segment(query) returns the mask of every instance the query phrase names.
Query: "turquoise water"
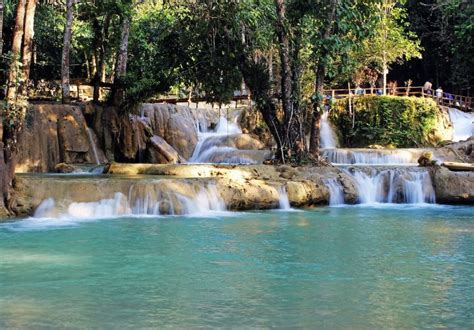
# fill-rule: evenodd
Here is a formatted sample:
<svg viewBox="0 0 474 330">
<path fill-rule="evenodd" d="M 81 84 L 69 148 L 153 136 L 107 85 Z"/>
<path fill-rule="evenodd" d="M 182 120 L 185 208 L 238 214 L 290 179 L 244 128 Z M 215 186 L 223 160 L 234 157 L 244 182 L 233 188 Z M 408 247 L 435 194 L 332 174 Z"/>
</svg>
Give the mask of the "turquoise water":
<svg viewBox="0 0 474 330">
<path fill-rule="evenodd" d="M 127 218 L 95 221 L 59 223 L 55 220 L 28 220 L 0 225 L 0 328 L 71 328 L 218 327 L 391 328 L 430 327 L 474 328 L 474 209 L 465 207 L 399 208 L 387 209 L 348 207 L 299 212 L 240 213 L 226 216 L 195 218 L 191 217 Z"/>
</svg>

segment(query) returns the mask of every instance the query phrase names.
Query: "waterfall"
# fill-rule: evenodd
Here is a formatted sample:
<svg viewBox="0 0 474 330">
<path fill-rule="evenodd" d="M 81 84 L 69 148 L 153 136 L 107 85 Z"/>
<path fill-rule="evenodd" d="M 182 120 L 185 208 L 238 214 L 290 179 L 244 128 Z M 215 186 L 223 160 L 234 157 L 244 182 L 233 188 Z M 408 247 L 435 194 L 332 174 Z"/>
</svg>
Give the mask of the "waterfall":
<svg viewBox="0 0 474 330">
<path fill-rule="evenodd" d="M 359 201 L 362 204 L 393 203 L 412 204 L 423 204 L 427 203 L 431 204 L 435 203 L 435 195 L 434 190 L 428 170 L 410 169 L 390 169 L 380 170 L 372 168 L 352 168 L 344 171 L 352 177 L 356 185 L 358 191 Z"/>
<path fill-rule="evenodd" d="M 322 151 L 322 156 L 329 162 L 333 164 L 344 165 L 402 165 L 417 165 L 417 159 L 420 157 L 424 150 L 421 149 L 417 150 L 411 149 L 397 149 L 393 150 L 381 149 L 382 150 L 374 149 L 327 149 Z"/>
<path fill-rule="evenodd" d="M 283 210 L 290 210 L 291 208 L 290 202 L 288 196 L 285 186 L 280 186 L 282 187 L 278 187 L 277 189 L 279 196 L 279 208 Z"/>
<path fill-rule="evenodd" d="M 43 201 L 34 213 L 35 218 L 83 219 L 107 218 L 121 216 L 151 216 L 185 214 L 197 216 L 210 215 L 216 212 L 221 212 L 226 210 L 226 205 L 219 195 L 216 185 L 212 184 L 198 188 L 191 194 L 180 193 L 181 189 L 175 186 L 171 189 L 161 186 L 159 182 L 154 184 L 139 184 L 131 186 L 128 195 L 118 192 L 109 198 L 104 198 L 94 202 L 90 202 L 60 201 L 49 198 Z"/>
<path fill-rule="evenodd" d="M 336 148 L 337 146 L 337 138 L 335 133 L 333 130 L 329 121 L 329 111 L 324 111 L 324 112 L 321 117 L 320 141 L 322 150 L 323 149 L 330 148 Z"/>
<path fill-rule="evenodd" d="M 91 147 L 93 152 L 94 158 L 95 161 L 97 165 L 100 165 L 100 162 L 98 154 L 97 147 L 94 137 L 92 129 L 89 127 L 87 127 L 87 131 Z"/>
<path fill-rule="evenodd" d="M 213 132 L 205 131 L 206 132 L 199 131 L 199 141 L 188 163 L 211 163 L 234 164 L 254 164 L 258 162 L 252 156 L 256 153 L 252 150 L 240 150 L 232 146 L 227 145 L 229 137 L 237 134 L 241 134 L 242 132 L 236 122 L 229 122 L 225 117 L 221 117 Z"/>
<path fill-rule="evenodd" d="M 217 125 L 215 129 L 215 134 L 220 135 L 240 134 L 242 132 L 239 126 L 234 122 L 229 122 L 226 118 L 221 116 Z"/>
<path fill-rule="evenodd" d="M 339 181 L 336 179 L 325 179 L 324 182 L 329 191 L 330 196 L 329 205 L 332 206 L 344 204 L 344 195 L 343 188 Z"/>
<path fill-rule="evenodd" d="M 457 142 L 466 140 L 470 137 L 474 135 L 474 113 L 466 113 L 457 109 L 449 108 L 448 110 L 449 114 L 454 130 L 453 137 L 453 141 Z"/>
</svg>

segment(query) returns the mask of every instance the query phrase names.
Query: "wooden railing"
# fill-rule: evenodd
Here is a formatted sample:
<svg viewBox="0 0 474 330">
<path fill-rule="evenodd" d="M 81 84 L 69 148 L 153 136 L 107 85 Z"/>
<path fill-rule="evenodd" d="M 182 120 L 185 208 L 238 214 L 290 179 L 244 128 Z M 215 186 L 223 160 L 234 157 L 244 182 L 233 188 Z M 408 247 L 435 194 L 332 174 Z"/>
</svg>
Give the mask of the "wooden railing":
<svg viewBox="0 0 474 330">
<path fill-rule="evenodd" d="M 474 111 L 474 97 L 455 95 L 444 92 L 438 97 L 435 90 L 426 93 L 422 87 L 416 87 L 399 87 L 387 89 L 387 95 L 433 98 L 440 105 L 459 109 L 468 112 Z M 329 89 L 324 91 L 327 100 L 345 98 L 349 96 L 356 97 L 363 95 L 382 95 L 381 89 L 375 88 L 355 88 L 353 89 Z M 90 99 L 92 96 L 92 85 L 82 80 L 74 80 L 71 85 L 71 91 L 72 97 L 79 100 Z M 51 84 L 47 91 L 34 95 L 29 96 L 31 100 L 59 99 L 60 95 L 59 82 L 47 82 Z M 152 102 L 181 103 L 190 102 L 195 103 L 202 102 L 206 102 L 206 98 L 195 96 L 188 98 L 181 98 L 174 95 L 169 95 L 152 100 Z M 231 99 L 237 103 L 240 101 L 250 100 L 250 96 L 246 93 L 238 93 Z M 100 83 L 101 95 L 104 97 L 110 90 L 112 84 L 108 83 Z"/>
<path fill-rule="evenodd" d="M 439 105 L 456 108 L 468 112 L 474 111 L 474 97 L 456 95 L 444 92 L 438 98 L 436 91 L 434 90 L 427 92 L 422 87 L 416 86 L 418 87 L 399 87 L 387 89 L 387 95 L 400 96 L 425 97 L 434 99 Z M 382 90 L 375 88 L 356 88 L 354 89 L 335 89 L 325 90 L 324 93 L 327 99 L 336 99 L 345 98 L 349 96 L 356 97 L 363 95 L 382 95 Z"/>
</svg>

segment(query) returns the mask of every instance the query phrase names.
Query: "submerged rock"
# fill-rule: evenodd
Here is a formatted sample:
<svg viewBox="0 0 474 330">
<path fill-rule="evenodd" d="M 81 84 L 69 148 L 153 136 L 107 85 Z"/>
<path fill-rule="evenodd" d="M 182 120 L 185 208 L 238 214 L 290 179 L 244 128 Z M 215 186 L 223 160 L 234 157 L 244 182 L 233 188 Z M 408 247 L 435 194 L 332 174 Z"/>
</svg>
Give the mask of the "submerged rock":
<svg viewBox="0 0 474 330">
<path fill-rule="evenodd" d="M 72 173 L 76 171 L 76 167 L 72 166 L 74 165 L 64 163 L 60 163 L 55 166 L 56 173 Z"/>
</svg>

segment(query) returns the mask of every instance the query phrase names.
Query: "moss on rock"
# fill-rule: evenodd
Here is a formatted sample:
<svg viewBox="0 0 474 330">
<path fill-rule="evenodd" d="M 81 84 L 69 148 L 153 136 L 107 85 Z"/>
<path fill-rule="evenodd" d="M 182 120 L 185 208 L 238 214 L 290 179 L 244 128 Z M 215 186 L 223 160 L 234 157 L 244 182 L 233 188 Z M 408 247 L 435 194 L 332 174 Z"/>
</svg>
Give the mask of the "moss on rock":
<svg viewBox="0 0 474 330">
<path fill-rule="evenodd" d="M 349 110 L 349 102 L 347 98 L 335 101 L 331 114 L 331 120 L 338 128 L 346 147 L 365 147 L 369 145 L 391 145 L 395 147 L 409 147 L 434 146 L 449 137 L 449 121 L 446 114 L 432 99 L 412 97 L 374 96 L 361 96 L 352 99 L 352 115 Z"/>
</svg>

